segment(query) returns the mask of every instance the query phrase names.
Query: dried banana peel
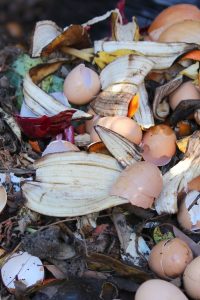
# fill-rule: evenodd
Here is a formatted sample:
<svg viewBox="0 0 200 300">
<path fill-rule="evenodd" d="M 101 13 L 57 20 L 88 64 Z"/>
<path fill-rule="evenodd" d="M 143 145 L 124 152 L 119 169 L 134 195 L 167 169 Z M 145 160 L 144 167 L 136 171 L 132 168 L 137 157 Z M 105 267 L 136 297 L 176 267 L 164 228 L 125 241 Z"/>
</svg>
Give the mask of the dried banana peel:
<svg viewBox="0 0 200 300">
<path fill-rule="evenodd" d="M 78 216 L 100 211 L 104 209 L 129 202 L 127 200 L 119 197 L 109 197 L 108 194 L 113 184 L 120 174 L 122 169 L 114 158 L 103 154 L 81 152 L 77 153 L 73 152 L 66 152 L 68 153 L 51 154 L 45 156 L 34 163 L 34 166 L 36 170 L 36 181 L 30 182 L 26 182 L 22 187 L 23 194 L 27 201 L 26 204 L 29 208 L 42 214 L 61 217 L 74 216 Z"/>
</svg>

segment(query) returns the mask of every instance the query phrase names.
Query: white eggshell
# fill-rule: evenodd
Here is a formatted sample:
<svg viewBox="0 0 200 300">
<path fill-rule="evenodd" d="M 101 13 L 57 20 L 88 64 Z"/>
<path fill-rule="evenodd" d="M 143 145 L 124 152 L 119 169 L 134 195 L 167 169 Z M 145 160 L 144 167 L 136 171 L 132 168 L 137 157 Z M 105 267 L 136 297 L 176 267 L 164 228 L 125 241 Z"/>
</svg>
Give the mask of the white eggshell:
<svg viewBox="0 0 200 300">
<path fill-rule="evenodd" d="M 73 151 L 80 151 L 78 147 L 75 145 L 67 141 L 61 140 L 57 140 L 52 142 L 46 147 L 47 148 L 43 151 L 42 156 L 52 153 L 57 153 Z"/>
<path fill-rule="evenodd" d="M 5 286 L 12 292 L 15 288 L 14 282 L 17 280 L 22 282 L 28 287 L 29 287 L 38 283 L 42 282 L 44 278 L 44 268 L 42 263 L 40 259 L 37 257 L 31 255 L 26 252 L 21 252 L 15 253 L 6 261 L 1 270 L 1 272 L 2 280 Z"/>
</svg>

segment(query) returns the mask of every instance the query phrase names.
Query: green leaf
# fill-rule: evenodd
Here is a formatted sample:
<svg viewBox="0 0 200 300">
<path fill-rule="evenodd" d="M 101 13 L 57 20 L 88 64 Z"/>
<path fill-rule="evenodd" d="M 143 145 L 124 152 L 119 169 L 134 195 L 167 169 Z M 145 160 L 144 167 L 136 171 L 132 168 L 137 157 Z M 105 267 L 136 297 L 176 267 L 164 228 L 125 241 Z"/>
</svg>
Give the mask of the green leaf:
<svg viewBox="0 0 200 300">
<path fill-rule="evenodd" d="M 162 232 L 159 226 L 155 227 L 155 228 L 153 232 L 153 238 L 156 244 L 160 242 L 161 241 L 174 238 L 174 236 L 172 232 L 170 231 Z"/>
</svg>

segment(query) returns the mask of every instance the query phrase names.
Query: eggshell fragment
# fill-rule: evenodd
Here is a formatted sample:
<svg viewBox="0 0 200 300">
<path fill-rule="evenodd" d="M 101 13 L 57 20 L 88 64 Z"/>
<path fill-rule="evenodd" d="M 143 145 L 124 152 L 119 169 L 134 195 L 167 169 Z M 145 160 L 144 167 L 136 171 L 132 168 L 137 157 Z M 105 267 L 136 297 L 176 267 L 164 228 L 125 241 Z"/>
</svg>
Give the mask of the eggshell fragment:
<svg viewBox="0 0 200 300">
<path fill-rule="evenodd" d="M 143 159 L 149 162 L 153 163 L 158 166 L 162 166 L 167 164 L 171 159 L 175 153 L 176 151 L 176 136 L 174 132 L 169 126 L 161 124 L 161 125 L 154 126 L 145 132 L 142 142 L 143 146 L 142 146 L 144 151 L 142 152 Z"/>
<path fill-rule="evenodd" d="M 188 300 L 188 298 L 183 294 L 181 290 L 171 283 L 163 280 L 157 279 L 152 279 L 145 282 L 141 285 L 137 291 L 135 296 L 135 300 L 184 300 Z"/>
<path fill-rule="evenodd" d="M 183 277 L 183 281 L 185 290 L 188 295 L 193 299 L 199 300 L 200 298 L 200 256 L 198 256 L 189 264 L 187 266 L 184 272 Z"/>
<path fill-rule="evenodd" d="M 0 213 L 2 212 L 5 207 L 7 203 L 7 193 L 4 187 L 2 186 L 0 186 Z"/>
<path fill-rule="evenodd" d="M 139 125 L 133 120 L 127 117 L 116 116 L 114 117 L 104 117 L 99 119 L 96 124 L 108 128 L 121 135 L 128 139 L 130 141 L 136 144 L 140 144 L 142 137 L 142 131 Z M 92 142 L 96 142 L 100 140 L 94 129 L 91 132 L 91 138 Z"/>
<path fill-rule="evenodd" d="M 177 219 L 182 228 L 186 229 L 190 231 L 200 229 L 200 192 L 196 191 L 190 191 L 183 200 L 180 205 L 177 216 Z"/>
<path fill-rule="evenodd" d="M 120 196 L 127 199 L 134 205 L 144 208 L 150 208 L 152 205 L 155 198 L 158 197 L 162 189 L 163 183 L 162 176 L 160 171 L 155 165 L 147 162 L 142 161 L 130 166 L 123 170 L 121 174 L 113 186 L 111 190 L 110 195 Z"/>
<path fill-rule="evenodd" d="M 63 140 L 57 140 L 52 142 L 46 147 L 47 148 L 43 151 L 42 156 L 52 153 L 71 152 L 69 151 L 80 151 L 78 147 L 75 145 L 67 141 Z"/>
<path fill-rule="evenodd" d="M 2 282 L 3 280 L 4 285 L 8 288 L 10 292 L 14 292 L 15 288 L 14 282 L 17 280 L 22 282 L 28 287 L 42 282 L 44 278 L 44 268 L 40 259 L 37 257 L 31 255 L 26 252 L 17 252 L 19 253 L 14 253 L 6 262 L 3 266 L 1 270 Z"/>
<path fill-rule="evenodd" d="M 183 273 L 188 263 L 190 263 L 193 258 L 193 255 L 191 250 L 187 244 L 179 238 L 173 238 L 175 239 L 161 241 L 156 245 L 153 248 L 150 254 L 148 262 L 150 269 L 156 273 L 159 277 L 164 278 L 175 278 Z"/>
<path fill-rule="evenodd" d="M 91 69 L 87 68 L 84 64 L 80 64 L 77 66 L 69 73 L 64 82 L 64 86 L 63 87 L 65 96 L 66 96 L 69 101 L 70 102 L 77 105 L 81 105 L 85 104 L 89 102 L 93 99 L 93 97 L 97 95 L 101 88 L 100 81 L 98 74 Z"/>
<path fill-rule="evenodd" d="M 196 100 L 200 100 L 200 94 L 198 90 L 195 86 L 192 81 L 188 81 L 184 83 L 174 91 L 174 92 L 169 95 L 169 103 L 172 110 L 176 110 L 175 109 L 182 100 L 187 100 L 191 99 Z"/>
</svg>

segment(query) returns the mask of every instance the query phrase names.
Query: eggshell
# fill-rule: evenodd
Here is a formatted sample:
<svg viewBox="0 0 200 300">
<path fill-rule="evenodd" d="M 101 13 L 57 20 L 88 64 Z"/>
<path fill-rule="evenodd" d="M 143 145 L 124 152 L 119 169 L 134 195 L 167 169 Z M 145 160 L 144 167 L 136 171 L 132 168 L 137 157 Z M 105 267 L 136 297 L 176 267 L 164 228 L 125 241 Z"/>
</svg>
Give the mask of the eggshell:
<svg viewBox="0 0 200 300">
<path fill-rule="evenodd" d="M 162 176 L 160 171 L 155 165 L 148 162 L 143 161 L 130 166 L 123 170 L 121 174 L 116 181 L 111 190 L 110 194 L 113 195 L 120 196 L 127 199 L 134 205 L 145 208 L 151 208 L 154 198 L 158 197 L 162 189 L 163 183 Z"/>
<path fill-rule="evenodd" d="M 96 125 L 100 125 L 112 130 L 123 136 L 129 140 L 130 141 L 136 144 L 140 144 L 142 137 L 142 131 L 139 125 L 133 120 L 127 117 L 116 116 L 114 117 L 104 117 L 99 119 Z M 92 142 L 96 142 L 100 140 L 94 129 L 91 132 L 91 138 Z"/>
<path fill-rule="evenodd" d="M 183 294 L 181 290 L 171 283 L 163 280 L 157 279 L 152 279 L 143 283 L 138 289 L 135 296 L 135 300 L 188 300 L 188 298 Z"/>
<path fill-rule="evenodd" d="M 189 81 L 184 83 L 179 87 L 172 93 L 169 96 L 169 101 L 170 107 L 174 110 L 182 100 L 186 100 L 190 99 L 196 100 L 200 100 L 200 94 L 198 90 L 194 85 L 192 81 Z"/>
<path fill-rule="evenodd" d="M 15 288 L 14 281 L 17 279 L 22 282 L 28 287 L 42 282 L 44 278 L 44 268 L 42 263 L 40 259 L 37 257 L 31 255 L 26 252 L 17 252 L 19 253 L 14 253 L 6 262 L 1 269 L 1 274 L 4 285 L 8 288 L 10 292 L 14 292 Z"/>
<path fill-rule="evenodd" d="M 187 244 L 179 238 L 173 238 L 175 239 L 161 241 L 156 245 L 153 248 L 150 254 L 148 262 L 150 269 L 156 273 L 159 277 L 164 278 L 175 278 L 183 273 L 188 263 L 190 263 L 193 258 L 193 255 L 191 250 Z"/>
<path fill-rule="evenodd" d="M 190 231 L 198 229 L 200 229 L 200 192 L 196 191 L 190 191 L 182 201 L 179 208 L 177 216 L 177 219 L 182 228 L 186 229 Z M 196 203 L 193 205 L 191 204 L 193 204 L 196 199 Z M 196 198 L 199 197 L 199 199 Z"/>
<path fill-rule="evenodd" d="M 200 12 L 197 6 L 191 5 L 192 4 L 187 4 L 183 3 L 185 4 L 179 4 L 171 5 L 165 9 L 161 11 L 161 13 L 154 19 L 152 23 L 149 27 L 148 31 L 151 38 L 156 41 L 158 39 L 162 32 L 163 32 L 172 25 L 179 22 L 183 20 L 199 20 L 200 18 Z"/>
<path fill-rule="evenodd" d="M 145 132 L 142 142 L 143 151 L 142 155 L 144 160 L 151 162 L 158 166 L 162 166 L 168 163 L 169 162 L 176 151 L 176 136 L 174 132 L 169 126 L 161 124 L 161 125 L 154 126 Z"/>
<path fill-rule="evenodd" d="M 57 140 L 52 142 L 46 147 L 47 148 L 43 151 L 42 156 L 52 153 L 71 152 L 69 151 L 80 151 L 78 147 L 75 145 L 67 141 L 63 140 Z"/>
<path fill-rule="evenodd" d="M 183 281 L 185 290 L 188 295 L 192 298 L 198 300 L 200 299 L 200 256 L 198 256 L 189 264 L 187 266 L 184 272 L 183 277 Z"/>
<path fill-rule="evenodd" d="M 68 75 L 65 80 L 64 83 L 63 90 L 64 88 L 64 93 L 67 98 L 72 104 L 81 105 L 85 104 L 91 101 L 95 95 L 97 95 L 100 90 L 101 86 L 99 77 L 97 73 L 92 70 L 88 68 L 83 64 L 80 64 L 74 68 Z"/>
</svg>

